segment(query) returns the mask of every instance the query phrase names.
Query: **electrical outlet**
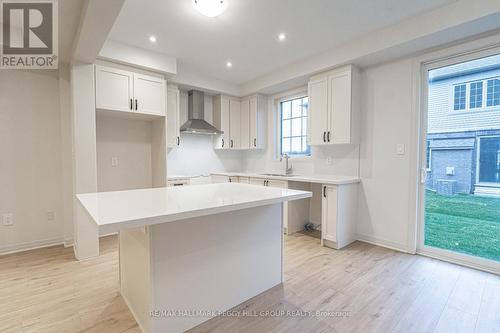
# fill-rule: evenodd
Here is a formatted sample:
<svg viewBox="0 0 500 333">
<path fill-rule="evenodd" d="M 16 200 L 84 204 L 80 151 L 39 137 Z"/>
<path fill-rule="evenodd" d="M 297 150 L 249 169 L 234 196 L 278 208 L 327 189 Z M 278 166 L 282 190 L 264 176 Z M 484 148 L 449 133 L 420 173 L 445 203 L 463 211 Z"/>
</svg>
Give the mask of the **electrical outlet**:
<svg viewBox="0 0 500 333">
<path fill-rule="evenodd" d="M 55 219 L 55 212 L 53 211 L 48 211 L 47 214 L 47 220 L 50 221 L 54 221 Z"/>
<path fill-rule="evenodd" d="M 2 219 L 3 226 L 12 226 L 14 223 L 13 213 L 5 213 L 7 214 L 3 214 Z"/>
<path fill-rule="evenodd" d="M 111 160 L 111 166 L 113 167 L 117 167 L 119 165 L 119 161 L 118 157 L 114 156 L 116 157 L 112 157 Z"/>
<path fill-rule="evenodd" d="M 327 165 L 332 165 L 333 163 L 333 158 L 331 157 L 327 157 L 326 162 Z"/>
</svg>

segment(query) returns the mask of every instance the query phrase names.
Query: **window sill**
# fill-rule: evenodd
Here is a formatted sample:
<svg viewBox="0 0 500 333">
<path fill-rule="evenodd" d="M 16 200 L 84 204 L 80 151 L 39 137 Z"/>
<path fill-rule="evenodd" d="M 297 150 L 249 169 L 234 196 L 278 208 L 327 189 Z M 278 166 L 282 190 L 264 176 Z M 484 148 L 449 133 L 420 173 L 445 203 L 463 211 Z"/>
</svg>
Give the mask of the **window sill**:
<svg viewBox="0 0 500 333">
<path fill-rule="evenodd" d="M 448 111 L 448 115 L 452 115 L 450 116 L 457 115 L 474 114 L 478 113 L 495 112 L 500 111 L 500 109 L 497 105 L 493 107 L 479 108 L 475 109 L 455 110 Z"/>
</svg>

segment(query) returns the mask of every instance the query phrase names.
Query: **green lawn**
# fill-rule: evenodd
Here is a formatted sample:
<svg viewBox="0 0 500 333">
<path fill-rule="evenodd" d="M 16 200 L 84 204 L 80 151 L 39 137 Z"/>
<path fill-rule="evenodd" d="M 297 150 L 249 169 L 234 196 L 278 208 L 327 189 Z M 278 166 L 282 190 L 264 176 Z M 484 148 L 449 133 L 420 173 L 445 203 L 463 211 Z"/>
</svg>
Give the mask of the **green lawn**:
<svg viewBox="0 0 500 333">
<path fill-rule="evenodd" d="M 500 261 L 500 198 L 490 198 L 461 194 L 449 197 L 440 195 L 431 191 L 426 191 L 425 244 L 431 246 L 455 251 L 494 260 Z"/>
</svg>

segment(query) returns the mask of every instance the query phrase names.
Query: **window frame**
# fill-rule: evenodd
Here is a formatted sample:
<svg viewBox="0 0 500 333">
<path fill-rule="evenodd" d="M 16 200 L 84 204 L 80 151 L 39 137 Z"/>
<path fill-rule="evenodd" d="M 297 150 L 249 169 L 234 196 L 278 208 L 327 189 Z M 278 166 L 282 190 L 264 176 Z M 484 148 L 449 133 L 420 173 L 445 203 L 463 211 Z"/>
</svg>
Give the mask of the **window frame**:
<svg viewBox="0 0 500 333">
<path fill-rule="evenodd" d="M 282 104 L 286 102 L 291 102 L 298 99 L 309 98 L 307 92 L 303 92 L 305 93 L 295 94 L 280 98 L 277 102 L 278 121 L 277 128 L 278 126 L 277 147 L 277 156 L 280 157 L 282 156 L 282 128 L 283 124 L 282 113 Z M 294 117 L 288 118 L 291 120 L 300 118 L 302 123 L 302 119 L 305 118 L 307 119 L 307 125 L 305 129 L 305 135 L 301 135 L 300 138 L 305 138 L 308 149 L 306 152 L 300 153 L 288 153 L 289 157 L 294 159 L 303 158 L 309 158 L 311 155 L 311 146 L 309 143 L 309 128 L 308 115 L 304 118 L 303 114 L 299 117 Z M 292 137 L 290 135 L 290 140 Z"/>
<path fill-rule="evenodd" d="M 279 104 L 283 101 L 290 100 L 301 97 L 308 97 L 308 86 L 304 86 L 286 91 L 276 94 L 271 97 L 272 103 L 272 117 L 273 129 L 272 133 L 274 144 L 273 154 L 274 160 L 279 161 L 281 157 L 281 104 Z M 312 155 L 312 145 L 311 148 L 311 155 L 291 155 L 289 159 L 296 160 L 309 160 Z M 310 125 L 308 122 L 307 135 L 307 141 L 310 142 Z"/>
</svg>

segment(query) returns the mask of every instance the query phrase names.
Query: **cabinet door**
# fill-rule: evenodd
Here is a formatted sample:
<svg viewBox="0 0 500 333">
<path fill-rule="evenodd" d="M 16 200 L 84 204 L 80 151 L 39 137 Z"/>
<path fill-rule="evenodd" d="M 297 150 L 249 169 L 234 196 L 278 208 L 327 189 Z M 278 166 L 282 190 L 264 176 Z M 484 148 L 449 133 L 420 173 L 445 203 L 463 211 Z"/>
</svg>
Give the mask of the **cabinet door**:
<svg viewBox="0 0 500 333">
<path fill-rule="evenodd" d="M 241 121 L 241 105 L 239 101 L 233 100 L 229 100 L 229 119 L 230 123 L 229 138 L 230 138 L 229 143 L 229 149 L 239 149 L 241 141 L 240 140 L 241 131 L 240 127 Z"/>
<path fill-rule="evenodd" d="M 329 77 L 330 112 L 329 123 L 329 134 L 327 135 L 330 144 L 347 144 L 351 142 L 351 71 L 349 71 L 332 76 Z"/>
<path fill-rule="evenodd" d="M 155 115 L 165 115 L 165 80 L 155 77 L 139 74 L 134 74 L 134 110 L 139 113 Z"/>
<path fill-rule="evenodd" d="M 286 181 L 274 180 L 268 180 L 267 186 L 271 187 L 282 188 L 287 188 L 287 183 Z"/>
<path fill-rule="evenodd" d="M 212 183 L 226 183 L 230 182 L 230 177 L 223 175 L 212 175 L 211 178 Z"/>
<path fill-rule="evenodd" d="M 241 108 L 240 131 L 240 143 L 239 148 L 242 149 L 249 149 L 250 147 L 250 102 L 249 100 L 245 100 L 241 102 Z"/>
<path fill-rule="evenodd" d="M 168 89 L 167 98 L 167 143 L 167 147 L 171 148 L 180 145 L 180 131 L 179 133 L 180 126 L 179 122 L 180 116 L 180 93 L 178 89 Z"/>
<path fill-rule="evenodd" d="M 133 73 L 126 71 L 108 67 L 96 66 L 95 69 L 96 109 L 102 109 L 132 112 L 133 90 Z"/>
<path fill-rule="evenodd" d="M 308 85 L 309 107 L 309 145 L 321 145 L 326 144 L 326 135 L 328 124 L 328 78 L 324 78 L 310 81 Z"/>
<path fill-rule="evenodd" d="M 238 177 L 238 182 L 241 183 L 250 184 L 250 178 L 248 177 Z"/>
<path fill-rule="evenodd" d="M 338 190 L 336 186 L 323 186 L 322 191 L 322 232 L 322 238 L 333 242 L 337 242 L 337 233 L 338 211 L 337 198 L 338 200 Z"/>
<path fill-rule="evenodd" d="M 250 178 L 250 184 L 254 185 L 258 185 L 265 186 L 265 184 L 266 180 L 261 178 Z"/>
</svg>

